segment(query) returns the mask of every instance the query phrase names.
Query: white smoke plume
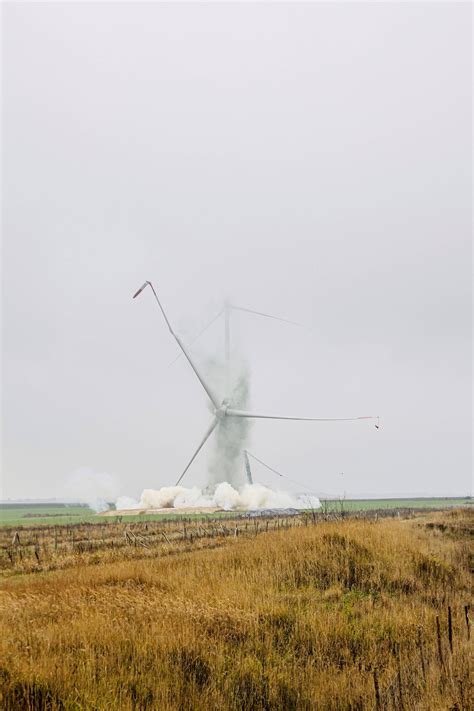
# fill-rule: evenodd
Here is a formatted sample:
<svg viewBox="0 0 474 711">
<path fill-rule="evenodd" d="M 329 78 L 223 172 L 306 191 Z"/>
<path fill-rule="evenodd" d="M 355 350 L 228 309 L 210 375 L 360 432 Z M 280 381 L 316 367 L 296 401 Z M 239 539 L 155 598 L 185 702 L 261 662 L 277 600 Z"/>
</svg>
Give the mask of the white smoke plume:
<svg viewBox="0 0 474 711">
<path fill-rule="evenodd" d="M 221 482 L 228 482 L 235 487 L 241 487 L 246 482 L 243 460 L 243 450 L 249 446 L 249 437 L 251 425 L 251 420 L 244 418 L 231 417 L 222 419 L 212 437 L 212 450 L 209 465 L 209 485 L 215 485 Z M 250 371 L 247 363 L 242 360 L 238 360 L 234 353 L 232 361 L 232 387 L 229 399 L 231 406 L 242 409 L 249 409 L 250 379 Z M 215 377 L 222 381 L 224 366 L 216 362 L 208 363 L 208 368 L 212 368 Z"/>
<path fill-rule="evenodd" d="M 141 508 L 140 503 L 135 499 L 131 497 L 127 496 L 121 496 L 116 499 L 115 505 L 116 509 L 120 510 L 127 509 L 127 510 L 132 509 L 136 509 Z"/>
<path fill-rule="evenodd" d="M 317 497 L 303 494 L 295 495 L 279 490 L 273 490 L 260 484 L 246 484 L 239 488 L 235 488 L 228 482 L 220 482 L 211 494 L 196 487 L 188 488 L 180 486 L 164 487 L 158 490 L 148 489 L 144 490 L 139 501 L 123 497 L 119 498 L 116 503 L 117 509 L 155 509 L 166 508 L 183 509 L 191 507 L 213 507 L 225 510 L 252 510 L 293 508 L 297 509 L 320 508 L 320 502 Z"/>
<path fill-rule="evenodd" d="M 88 504 L 92 509 L 98 512 L 107 510 L 111 502 L 116 500 L 120 490 L 119 482 L 115 476 L 106 472 L 98 472 L 89 467 L 84 466 L 75 470 L 67 476 L 63 486 L 64 494 L 69 498 L 77 502 Z"/>
</svg>

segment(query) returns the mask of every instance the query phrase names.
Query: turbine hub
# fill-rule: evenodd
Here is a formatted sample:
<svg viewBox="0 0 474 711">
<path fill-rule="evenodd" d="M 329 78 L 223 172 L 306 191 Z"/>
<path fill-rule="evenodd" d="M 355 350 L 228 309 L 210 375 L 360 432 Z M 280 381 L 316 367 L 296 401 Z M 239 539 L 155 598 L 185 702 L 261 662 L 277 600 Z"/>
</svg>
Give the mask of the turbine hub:
<svg viewBox="0 0 474 711">
<path fill-rule="evenodd" d="M 215 413 L 218 420 L 221 420 L 225 418 L 229 404 L 226 400 L 224 400 L 219 408 L 217 408 Z"/>
</svg>

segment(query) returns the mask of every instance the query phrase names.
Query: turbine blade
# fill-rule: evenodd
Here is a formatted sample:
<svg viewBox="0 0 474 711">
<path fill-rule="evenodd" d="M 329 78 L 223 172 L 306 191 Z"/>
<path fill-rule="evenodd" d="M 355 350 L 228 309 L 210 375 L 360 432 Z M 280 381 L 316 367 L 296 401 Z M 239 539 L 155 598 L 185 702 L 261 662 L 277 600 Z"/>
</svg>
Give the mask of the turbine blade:
<svg viewBox="0 0 474 711">
<path fill-rule="evenodd" d="M 134 294 L 132 298 L 134 299 L 145 289 L 148 284 L 148 282 L 145 282 Z"/>
<path fill-rule="evenodd" d="M 156 292 L 151 282 L 147 281 L 135 294 L 136 297 L 148 284 L 150 286 L 170 332 L 172 334 L 179 346 L 192 368 L 205 391 L 215 408 L 219 408 L 219 400 L 213 390 L 206 382 L 181 340 L 178 335 L 174 332 L 163 308 Z"/>
<path fill-rule="evenodd" d="M 210 436 L 216 427 L 218 423 L 217 417 L 215 418 L 206 432 L 198 447 L 189 461 L 187 465 L 179 478 L 176 483 L 177 487 L 187 471 L 204 445 L 207 440 Z"/>
<path fill-rule="evenodd" d="M 155 298 L 161 311 L 167 325 L 169 329 L 173 336 L 175 336 L 174 332 L 168 319 L 160 301 L 156 292 L 151 282 L 149 280 L 147 283 L 151 288 L 153 292 Z"/>
<path fill-rule="evenodd" d="M 370 419 L 378 419 L 378 416 L 361 416 L 355 417 L 333 418 L 321 418 L 301 417 L 263 414 L 250 412 L 231 408 L 226 409 L 226 415 L 230 416 L 246 418 L 255 418 L 268 419 L 287 420 L 310 421 L 326 422 L 347 421 L 352 421 Z"/>
<path fill-rule="evenodd" d="M 204 333 L 222 314 L 223 310 L 221 308 L 221 311 L 202 329 L 188 345 L 188 348 L 191 348 L 192 346 Z M 180 353 L 170 362 L 168 367 L 170 367 L 183 355 Z"/>
<path fill-rule="evenodd" d="M 304 327 L 300 323 L 287 319 L 279 317 L 262 312 L 238 306 L 230 305 L 230 308 L 240 311 L 249 313 L 276 320 L 295 325 L 299 327 Z"/>
</svg>

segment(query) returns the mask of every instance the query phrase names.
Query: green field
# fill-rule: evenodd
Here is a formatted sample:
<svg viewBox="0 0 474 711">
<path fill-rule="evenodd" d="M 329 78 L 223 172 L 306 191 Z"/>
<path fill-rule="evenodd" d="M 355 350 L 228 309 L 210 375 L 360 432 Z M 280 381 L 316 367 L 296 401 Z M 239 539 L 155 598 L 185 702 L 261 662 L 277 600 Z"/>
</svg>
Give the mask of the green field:
<svg viewBox="0 0 474 711">
<path fill-rule="evenodd" d="M 389 509 L 442 509 L 465 506 L 474 503 L 472 497 L 461 497 L 457 498 L 423 498 L 375 499 L 355 500 L 357 499 L 321 500 L 322 508 L 326 506 L 328 511 L 340 511 L 341 509 L 345 511 L 357 511 Z"/>
<path fill-rule="evenodd" d="M 0 504 L 0 525 L 15 526 L 57 525 L 62 525 L 96 520 L 98 518 L 95 512 L 88 507 L 84 505 L 46 504 Z"/>
<path fill-rule="evenodd" d="M 1 503 L 0 508 L 0 526 L 12 526 L 16 527 L 25 526 L 65 525 L 74 523 L 115 521 L 115 518 L 105 519 L 97 514 L 85 505 L 49 504 L 13 504 Z M 469 497 L 451 498 L 373 499 L 357 500 L 353 499 L 321 500 L 322 506 L 317 512 L 350 512 L 393 509 L 443 509 L 455 507 L 465 507 L 473 504 L 473 499 Z M 138 521 L 157 520 L 163 518 L 163 514 L 151 515 L 137 515 L 132 519 Z M 213 518 L 232 515 L 232 511 L 212 514 Z M 186 518 L 204 518 L 203 514 L 186 514 Z M 180 513 L 171 516 L 167 514 L 165 518 L 170 519 L 180 518 Z"/>
</svg>

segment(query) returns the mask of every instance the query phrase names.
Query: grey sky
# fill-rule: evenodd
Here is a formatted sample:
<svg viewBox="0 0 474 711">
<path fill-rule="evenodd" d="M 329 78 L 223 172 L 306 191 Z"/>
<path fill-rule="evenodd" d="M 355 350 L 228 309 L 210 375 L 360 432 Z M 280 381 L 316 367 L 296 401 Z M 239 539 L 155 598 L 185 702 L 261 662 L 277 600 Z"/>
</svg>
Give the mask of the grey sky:
<svg viewBox="0 0 474 711">
<path fill-rule="evenodd" d="M 239 314 L 235 320 L 240 350 L 251 367 L 253 408 L 269 412 L 321 416 L 381 414 L 382 430 L 366 424 L 255 423 L 249 449 L 275 468 L 321 492 L 466 494 L 471 490 L 471 6 L 453 3 L 409 4 L 3 4 L 3 465 L 1 497 L 62 496 L 65 476 L 82 465 L 117 476 L 122 494 L 139 495 L 141 490 L 174 483 L 210 420 L 205 397 L 184 359 L 168 368 L 177 351 L 149 293 L 132 303 L 131 295 L 145 279 L 153 280 L 176 328 L 189 340 L 221 306 L 223 298 L 308 324 L 308 331 Z M 222 328 L 217 325 L 202 339 L 198 356 L 222 352 Z M 190 469 L 183 484 L 205 483 L 210 446 Z M 257 480 L 281 485 L 266 471 L 254 469 Z"/>
</svg>

